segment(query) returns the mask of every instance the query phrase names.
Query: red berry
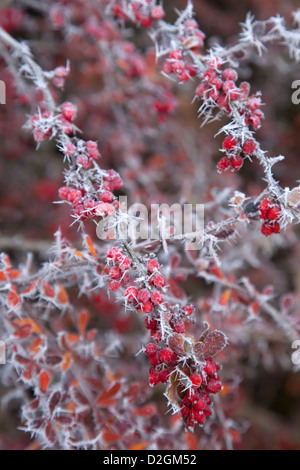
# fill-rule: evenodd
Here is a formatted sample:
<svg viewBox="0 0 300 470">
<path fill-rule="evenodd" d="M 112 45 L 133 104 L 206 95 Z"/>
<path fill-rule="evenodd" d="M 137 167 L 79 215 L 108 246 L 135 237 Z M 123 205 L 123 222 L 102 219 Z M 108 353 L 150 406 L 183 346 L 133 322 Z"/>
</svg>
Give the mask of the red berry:
<svg viewBox="0 0 300 470">
<path fill-rule="evenodd" d="M 147 267 L 148 271 L 152 273 L 156 270 L 158 270 L 159 266 L 158 262 L 155 260 L 149 260 L 147 263 Z"/>
<path fill-rule="evenodd" d="M 152 20 L 151 16 L 147 17 L 142 17 L 140 20 L 142 26 L 146 28 L 149 28 L 152 24 Z"/>
<path fill-rule="evenodd" d="M 102 192 L 100 196 L 101 200 L 106 203 L 111 203 L 113 201 L 114 197 L 113 193 L 107 190 L 106 190 Z"/>
<path fill-rule="evenodd" d="M 205 71 L 203 75 L 203 80 L 208 82 L 211 83 L 216 77 L 217 76 L 215 70 L 211 69 L 209 69 Z"/>
<path fill-rule="evenodd" d="M 214 379 L 210 379 L 206 387 L 206 390 L 208 393 L 215 394 L 221 391 L 222 387 L 222 383 Z"/>
<path fill-rule="evenodd" d="M 221 79 L 217 77 L 215 78 L 211 81 L 211 85 L 217 89 L 218 90 L 222 89 L 223 83 L 222 79 Z"/>
<path fill-rule="evenodd" d="M 122 256 L 121 250 L 117 247 L 112 247 L 107 253 L 107 258 L 112 260 L 114 261 L 118 261 Z"/>
<path fill-rule="evenodd" d="M 192 315 L 194 311 L 194 307 L 191 305 L 187 305 L 183 307 L 182 310 L 183 315 L 187 316 L 187 317 Z"/>
<path fill-rule="evenodd" d="M 192 383 L 193 388 L 199 388 L 202 382 L 202 378 L 201 375 L 197 374 L 198 373 L 193 373 L 192 375 L 191 373 L 190 379 Z"/>
<path fill-rule="evenodd" d="M 262 201 L 259 207 L 260 214 L 260 218 L 266 220 L 268 219 L 268 212 L 270 208 L 270 201 L 266 199 Z"/>
<path fill-rule="evenodd" d="M 133 302 L 137 297 L 138 291 L 135 287 L 131 286 L 132 287 L 129 287 L 125 290 L 124 295 L 128 302 Z"/>
<path fill-rule="evenodd" d="M 181 334 L 185 333 L 185 326 L 184 322 L 180 321 L 176 321 L 178 322 L 175 322 L 173 326 L 174 330 L 178 333 L 182 333 Z"/>
<path fill-rule="evenodd" d="M 197 87 L 196 91 L 196 95 L 202 98 L 207 90 L 209 89 L 209 87 L 206 83 L 202 83 Z"/>
<path fill-rule="evenodd" d="M 119 282 L 115 281 L 110 281 L 108 285 L 108 287 L 110 291 L 115 292 L 119 290 L 121 286 L 121 284 Z"/>
<path fill-rule="evenodd" d="M 117 280 L 121 277 L 122 273 L 122 272 L 119 267 L 115 266 L 112 266 L 109 270 L 109 275 L 112 280 Z"/>
<path fill-rule="evenodd" d="M 194 402 L 194 408 L 198 411 L 203 411 L 207 405 L 206 400 L 205 402 L 204 398 L 200 397 L 196 402 L 195 404 Z"/>
<path fill-rule="evenodd" d="M 274 234 L 278 234 L 280 231 L 280 224 L 277 222 L 273 222 L 272 225 L 272 229 Z"/>
<path fill-rule="evenodd" d="M 226 171 L 230 166 L 230 161 L 227 157 L 223 157 L 219 162 L 218 165 L 218 169 L 223 172 L 224 171 Z"/>
<path fill-rule="evenodd" d="M 156 353 L 149 355 L 149 361 L 151 365 L 155 367 L 155 366 L 159 365 L 161 361 L 160 361 L 158 353 L 156 351 Z"/>
<path fill-rule="evenodd" d="M 159 275 L 158 275 L 154 277 L 152 281 L 155 286 L 155 287 L 159 288 L 163 288 L 164 287 L 166 283 L 163 277 Z"/>
<path fill-rule="evenodd" d="M 230 160 L 231 166 L 234 170 L 238 170 L 242 167 L 244 162 L 243 158 L 239 155 L 235 156 Z"/>
<path fill-rule="evenodd" d="M 68 200 L 68 197 L 70 189 L 69 187 L 63 186 L 65 187 L 61 187 L 58 192 L 59 196 L 62 200 Z"/>
<path fill-rule="evenodd" d="M 161 350 L 159 354 L 160 361 L 166 364 L 171 363 L 174 356 L 174 352 L 169 348 L 165 348 Z"/>
<path fill-rule="evenodd" d="M 151 296 L 151 300 L 154 305 L 159 305 L 164 301 L 164 297 L 163 296 L 159 291 L 154 291 Z"/>
<path fill-rule="evenodd" d="M 79 165 L 83 167 L 83 169 L 87 170 L 91 168 L 92 166 L 92 162 L 90 158 L 83 154 L 82 154 L 78 156 L 76 160 L 77 165 Z"/>
<path fill-rule="evenodd" d="M 154 6 L 151 11 L 151 15 L 153 19 L 158 20 L 162 19 L 165 15 L 165 13 L 162 7 L 160 6 Z"/>
<path fill-rule="evenodd" d="M 162 69 L 163 72 L 168 75 L 172 73 L 173 73 L 172 63 L 170 61 L 166 60 L 163 64 Z"/>
<path fill-rule="evenodd" d="M 125 256 L 124 256 L 119 259 L 119 266 L 122 271 L 124 271 L 128 270 L 131 266 L 131 262 L 129 258 Z"/>
<path fill-rule="evenodd" d="M 281 212 L 281 207 L 279 205 L 275 205 L 268 210 L 268 214 L 267 215 L 269 220 L 278 220 L 279 217 Z"/>
<path fill-rule="evenodd" d="M 157 348 L 156 344 L 152 343 L 150 343 L 146 345 L 145 350 L 145 354 L 149 356 L 150 356 L 157 353 Z"/>
<path fill-rule="evenodd" d="M 170 371 L 167 369 L 165 369 L 159 372 L 159 376 L 160 382 L 165 383 L 166 383 L 170 375 Z"/>
<path fill-rule="evenodd" d="M 223 80 L 228 80 L 233 81 L 235 82 L 238 78 L 238 74 L 235 70 L 231 68 L 228 68 L 223 71 L 222 76 Z"/>
<path fill-rule="evenodd" d="M 234 149 L 237 145 L 238 142 L 237 141 L 233 136 L 226 136 L 224 140 L 222 145 L 225 150 L 230 151 Z"/>
<path fill-rule="evenodd" d="M 215 364 L 213 362 L 209 361 L 207 361 L 206 366 L 205 364 L 204 370 L 208 375 L 212 375 L 216 373 L 217 369 Z"/>
<path fill-rule="evenodd" d="M 272 225 L 271 227 L 267 222 L 264 222 L 261 228 L 261 233 L 266 236 L 268 236 L 272 235 L 273 231 Z"/>
<path fill-rule="evenodd" d="M 77 109 L 73 104 L 69 102 L 66 102 L 62 104 L 62 112 L 63 116 L 67 121 L 71 121 L 75 118 L 77 113 Z"/>
<path fill-rule="evenodd" d="M 153 309 L 153 305 L 149 299 L 148 301 L 142 304 L 142 311 L 145 313 L 151 313 Z"/>
<path fill-rule="evenodd" d="M 80 190 L 72 189 L 70 188 L 68 195 L 68 201 L 72 203 L 77 199 L 82 197 L 82 194 Z"/>
<path fill-rule="evenodd" d="M 150 317 L 146 317 L 145 322 L 145 327 L 150 330 L 156 330 L 157 326 L 157 321 L 154 319 Z"/>
<path fill-rule="evenodd" d="M 149 371 L 149 383 L 151 386 L 155 386 L 159 384 L 160 382 L 159 373 L 153 368 L 155 367 L 151 367 Z"/>
<path fill-rule="evenodd" d="M 174 49 L 176 50 L 171 51 L 169 55 L 170 60 L 171 59 L 180 60 L 182 57 L 182 52 L 178 49 Z"/>
<path fill-rule="evenodd" d="M 251 139 L 247 139 L 249 140 L 246 140 L 242 148 L 243 153 L 247 155 L 253 155 L 254 151 L 255 152 L 257 145 L 255 141 Z"/>
<path fill-rule="evenodd" d="M 142 303 L 146 303 L 150 298 L 151 295 L 148 289 L 144 288 L 144 289 L 139 290 L 137 298 L 138 301 Z"/>
</svg>

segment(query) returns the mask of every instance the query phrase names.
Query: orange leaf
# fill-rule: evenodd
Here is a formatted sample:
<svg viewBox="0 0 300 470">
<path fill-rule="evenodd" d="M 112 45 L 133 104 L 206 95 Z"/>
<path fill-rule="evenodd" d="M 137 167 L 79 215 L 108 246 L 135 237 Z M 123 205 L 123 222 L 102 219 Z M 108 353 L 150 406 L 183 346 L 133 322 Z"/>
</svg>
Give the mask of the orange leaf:
<svg viewBox="0 0 300 470">
<path fill-rule="evenodd" d="M 229 301 L 231 297 L 231 290 L 229 289 L 227 289 L 221 296 L 219 300 L 219 304 L 220 306 L 224 306 L 228 305 Z"/>
<path fill-rule="evenodd" d="M 27 317 L 25 318 L 17 319 L 16 322 L 17 324 L 22 325 L 31 325 L 32 329 L 35 333 L 40 334 L 42 333 L 42 331 L 35 321 L 32 319 Z"/>
<path fill-rule="evenodd" d="M 9 273 L 9 278 L 11 279 L 15 279 L 20 276 L 21 272 L 20 270 L 10 270 Z"/>
<path fill-rule="evenodd" d="M 70 334 L 72 333 L 66 335 L 66 339 L 71 342 L 78 342 L 79 338 L 79 336 L 75 334 Z"/>
<path fill-rule="evenodd" d="M 86 310 L 84 310 L 80 313 L 78 321 L 79 329 L 80 336 L 84 336 L 87 323 L 88 319 L 88 314 Z"/>
<path fill-rule="evenodd" d="M 61 365 L 61 369 L 64 371 L 65 371 L 70 367 L 72 360 L 71 354 L 70 352 L 66 352 L 63 357 L 63 361 Z"/>
<path fill-rule="evenodd" d="M 74 255 L 80 258 L 85 259 L 85 256 L 78 250 L 74 250 L 73 253 Z"/>
<path fill-rule="evenodd" d="M 97 401 L 97 404 L 101 404 L 104 401 L 114 397 L 118 392 L 120 390 L 121 386 L 120 382 L 118 382 L 115 384 L 110 388 L 102 393 L 99 397 Z"/>
<path fill-rule="evenodd" d="M 0 281 L 5 281 L 7 280 L 7 276 L 5 272 L 3 271 L 1 271 L 0 274 Z"/>
<path fill-rule="evenodd" d="M 91 341 L 95 336 L 97 332 L 97 330 L 95 329 L 90 330 L 87 334 L 86 337 L 87 342 L 88 341 Z"/>
<path fill-rule="evenodd" d="M 191 432 L 187 432 L 185 436 L 185 437 L 187 444 L 188 450 L 192 451 L 193 450 L 199 450 L 196 436 Z"/>
<path fill-rule="evenodd" d="M 15 286 L 13 284 L 7 298 L 7 302 L 8 306 L 14 308 L 12 309 L 16 309 L 20 308 L 21 304 L 21 302 Z"/>
<path fill-rule="evenodd" d="M 143 441 L 145 442 L 142 442 L 138 444 L 133 445 L 128 449 L 131 450 L 143 450 L 147 448 L 149 444 L 149 442 L 147 441 Z"/>
<path fill-rule="evenodd" d="M 42 342 L 41 338 L 38 338 L 27 348 L 34 353 L 33 355 L 37 354 L 39 352 L 40 346 Z"/>
<path fill-rule="evenodd" d="M 46 372 L 45 370 L 40 373 L 39 379 L 41 390 L 44 392 L 46 392 L 49 386 L 50 382 L 50 377 L 47 371 Z"/>
<path fill-rule="evenodd" d="M 60 283 L 59 287 L 58 300 L 61 304 L 67 304 L 68 302 L 68 295 L 66 291 L 62 285 Z"/>
<path fill-rule="evenodd" d="M 95 249 L 94 245 L 90 237 L 88 236 L 86 236 L 85 242 L 86 240 L 87 247 L 90 253 L 93 257 L 97 258 L 97 253 Z"/>
<path fill-rule="evenodd" d="M 218 278 L 221 279 L 225 279 L 225 277 L 222 272 L 220 268 L 217 266 L 213 266 L 210 270 L 211 274 L 212 274 Z"/>
</svg>

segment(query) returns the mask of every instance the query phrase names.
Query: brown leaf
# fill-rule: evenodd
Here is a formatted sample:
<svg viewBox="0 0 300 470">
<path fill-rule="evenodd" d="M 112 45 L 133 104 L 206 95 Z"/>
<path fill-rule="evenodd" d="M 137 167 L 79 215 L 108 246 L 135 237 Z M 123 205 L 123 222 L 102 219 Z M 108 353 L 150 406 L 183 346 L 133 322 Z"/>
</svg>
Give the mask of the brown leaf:
<svg viewBox="0 0 300 470">
<path fill-rule="evenodd" d="M 216 330 L 211 332 L 206 335 L 205 339 L 201 342 L 197 342 L 194 347 L 194 352 L 196 356 L 199 360 L 204 362 L 206 359 L 214 356 L 222 350 L 227 344 L 227 339 L 224 333 Z"/>
</svg>

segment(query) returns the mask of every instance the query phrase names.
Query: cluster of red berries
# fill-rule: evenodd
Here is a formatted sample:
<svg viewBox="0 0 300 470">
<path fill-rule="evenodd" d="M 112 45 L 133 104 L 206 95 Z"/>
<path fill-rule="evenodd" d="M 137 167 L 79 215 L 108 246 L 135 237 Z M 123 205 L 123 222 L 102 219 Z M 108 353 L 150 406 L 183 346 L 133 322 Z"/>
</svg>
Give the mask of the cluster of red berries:
<svg viewBox="0 0 300 470">
<path fill-rule="evenodd" d="M 269 199 L 264 199 L 261 203 L 259 209 L 260 217 L 264 222 L 261 228 L 261 232 L 266 236 L 269 236 L 273 234 L 278 234 L 280 231 L 280 226 L 279 221 L 281 214 L 281 208 L 279 204 L 273 203 Z"/>
<path fill-rule="evenodd" d="M 190 62 L 183 59 L 183 55 L 180 49 L 175 49 L 169 53 L 169 57 L 165 61 L 162 67 L 163 72 L 168 75 L 175 74 L 181 83 L 187 82 L 190 78 L 195 76 L 197 72 L 195 66 Z"/>
<path fill-rule="evenodd" d="M 165 14 L 164 9 L 159 5 L 155 5 L 155 1 L 154 3 L 153 0 L 141 0 L 137 1 L 131 1 L 129 4 L 127 9 L 124 8 L 124 4 L 121 2 L 117 2 L 113 7 L 113 12 L 116 17 L 124 21 L 129 19 L 133 21 L 138 25 L 147 28 L 151 27 L 154 20 L 160 20 L 164 18 Z"/>
<path fill-rule="evenodd" d="M 218 171 L 223 172 L 230 168 L 234 170 L 239 170 L 243 165 L 245 156 L 252 156 L 256 150 L 257 144 L 254 139 L 248 139 L 241 145 L 236 138 L 230 135 L 225 137 L 223 144 L 223 148 L 227 154 L 218 162 Z"/>
<path fill-rule="evenodd" d="M 108 287 L 110 291 L 115 292 L 119 290 L 122 286 L 126 286 L 130 281 L 130 276 L 128 272 L 132 265 L 131 260 L 126 255 L 122 253 L 121 249 L 117 247 L 112 247 L 107 253 L 107 259 L 109 263 L 108 273 L 110 280 Z"/>
<path fill-rule="evenodd" d="M 215 363 L 212 359 L 207 359 L 201 373 L 193 372 L 190 376 L 191 387 L 186 392 L 184 397 L 181 402 L 181 414 L 185 421 L 186 427 L 192 430 L 196 422 L 197 424 L 203 425 L 207 417 L 211 415 L 212 411 L 210 407 L 211 403 L 210 395 L 219 393 L 223 387 L 219 376 L 217 373 L 219 369 L 219 365 Z"/>
<path fill-rule="evenodd" d="M 166 383 L 168 380 L 170 375 L 175 368 L 178 362 L 178 356 L 170 348 L 166 347 L 159 350 L 156 344 L 150 343 L 145 346 L 145 353 L 148 357 L 151 366 L 149 370 L 149 384 L 154 387 L 160 383 Z"/>
<path fill-rule="evenodd" d="M 261 99 L 256 96 L 249 96 L 250 92 L 250 84 L 247 82 L 243 82 L 238 86 L 236 82 L 238 78 L 238 73 L 233 68 L 227 68 L 221 71 L 222 61 L 218 57 L 214 57 L 207 63 L 208 67 L 202 76 L 202 81 L 196 90 L 196 95 L 203 99 L 208 100 L 229 114 L 232 114 L 232 105 L 238 108 L 240 115 L 244 117 L 246 127 L 250 127 L 250 123 L 255 130 L 259 128 L 261 124 L 261 120 L 264 115 L 260 109 L 261 103 Z"/>
<path fill-rule="evenodd" d="M 90 218 L 107 216 L 114 213 L 116 208 L 115 205 L 117 202 L 113 193 L 113 191 L 122 188 L 123 182 L 118 173 L 113 170 L 108 170 L 105 174 L 100 188 L 94 185 L 95 190 L 92 195 L 88 194 L 85 189 L 80 189 L 64 186 L 59 189 L 59 196 L 63 201 L 67 201 L 72 205 L 75 216 L 82 221 Z M 76 158 L 76 164 L 86 170 L 90 168 L 92 164 L 92 160 L 99 155 L 96 142 L 88 141 L 86 146 L 87 154 L 81 152 Z M 71 143 L 65 146 L 65 155 L 69 155 L 77 148 Z"/>
<path fill-rule="evenodd" d="M 31 118 L 30 123 L 33 130 L 33 136 L 35 141 L 39 143 L 54 134 L 62 132 L 67 135 L 72 134 L 74 129 L 72 122 L 75 118 L 77 114 L 77 107 L 70 102 L 66 102 L 61 105 L 61 112 L 58 116 L 54 116 L 51 112 L 46 110 L 40 114 L 36 114 Z M 59 78 L 63 79 L 62 77 Z"/>
<path fill-rule="evenodd" d="M 161 291 L 166 284 L 165 280 L 159 270 L 159 263 L 154 258 L 147 261 L 147 279 L 148 287 L 137 288 L 131 285 L 124 293 L 124 296 L 127 302 L 131 304 L 135 308 L 146 314 L 150 314 L 158 306 L 164 302 L 164 297 Z M 146 318 L 145 323 L 147 328 L 156 331 L 157 321 L 152 318 Z"/>
</svg>

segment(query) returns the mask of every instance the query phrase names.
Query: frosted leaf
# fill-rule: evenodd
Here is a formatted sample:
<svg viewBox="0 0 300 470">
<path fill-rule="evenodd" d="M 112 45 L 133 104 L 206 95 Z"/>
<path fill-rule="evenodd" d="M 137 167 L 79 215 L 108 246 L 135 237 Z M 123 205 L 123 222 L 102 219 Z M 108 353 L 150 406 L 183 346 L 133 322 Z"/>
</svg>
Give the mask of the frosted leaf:
<svg viewBox="0 0 300 470">
<path fill-rule="evenodd" d="M 197 342 L 194 347 L 194 353 L 197 359 L 204 362 L 208 358 L 212 357 L 224 349 L 228 342 L 227 338 L 223 332 L 217 330 L 207 334 L 202 342 Z"/>
</svg>

